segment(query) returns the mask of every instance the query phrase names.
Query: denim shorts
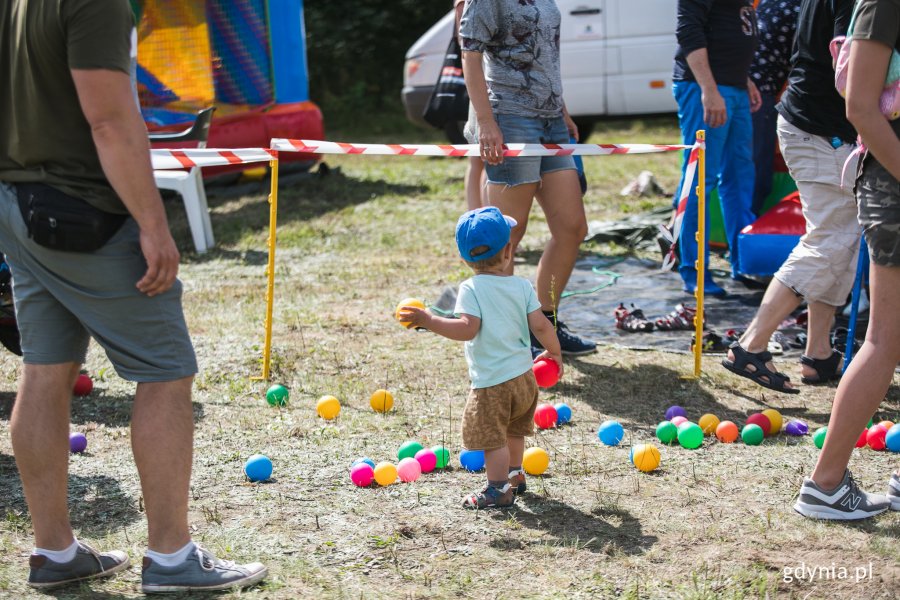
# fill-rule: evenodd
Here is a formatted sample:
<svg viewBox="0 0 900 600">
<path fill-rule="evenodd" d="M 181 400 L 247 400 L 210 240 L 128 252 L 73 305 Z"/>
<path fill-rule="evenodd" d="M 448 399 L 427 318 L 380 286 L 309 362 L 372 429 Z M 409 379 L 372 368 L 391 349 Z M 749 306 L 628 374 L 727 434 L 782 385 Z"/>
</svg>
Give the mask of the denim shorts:
<svg viewBox="0 0 900 600">
<path fill-rule="evenodd" d="M 551 172 L 569 169 L 575 170 L 576 166 L 572 156 L 507 157 L 500 165 L 485 164 L 488 183 L 512 186 L 540 182 L 543 175 Z M 504 143 L 533 143 L 564 144 L 569 143 L 569 134 L 562 116 L 551 118 L 533 118 L 507 114 L 495 114 L 495 118 L 503 136 Z"/>
</svg>

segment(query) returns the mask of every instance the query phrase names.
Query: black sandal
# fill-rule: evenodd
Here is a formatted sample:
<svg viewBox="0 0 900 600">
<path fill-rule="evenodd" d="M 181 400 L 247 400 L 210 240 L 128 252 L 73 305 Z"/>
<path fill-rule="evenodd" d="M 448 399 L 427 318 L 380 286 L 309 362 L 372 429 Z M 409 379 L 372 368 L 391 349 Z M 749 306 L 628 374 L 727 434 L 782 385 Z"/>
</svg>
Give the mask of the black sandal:
<svg viewBox="0 0 900 600">
<path fill-rule="evenodd" d="M 726 369 L 738 375 L 749 379 L 761 386 L 781 393 L 794 394 L 800 393 L 799 389 L 785 387 L 791 379 L 782 373 L 770 370 L 765 364 L 773 359 L 771 352 L 767 351 L 752 353 L 741 347 L 739 343 L 735 342 L 729 347 L 735 357 L 734 361 L 723 359 L 722 364 Z M 747 366 L 752 366 L 754 370 L 747 370 Z"/>
<path fill-rule="evenodd" d="M 843 356 L 840 351 L 833 349 L 831 356 L 825 359 L 816 359 L 803 354 L 799 360 L 802 364 L 810 367 L 816 371 L 817 375 L 813 377 L 802 376 L 800 381 L 804 384 L 813 385 L 827 383 L 841 378 L 840 366 Z"/>
</svg>

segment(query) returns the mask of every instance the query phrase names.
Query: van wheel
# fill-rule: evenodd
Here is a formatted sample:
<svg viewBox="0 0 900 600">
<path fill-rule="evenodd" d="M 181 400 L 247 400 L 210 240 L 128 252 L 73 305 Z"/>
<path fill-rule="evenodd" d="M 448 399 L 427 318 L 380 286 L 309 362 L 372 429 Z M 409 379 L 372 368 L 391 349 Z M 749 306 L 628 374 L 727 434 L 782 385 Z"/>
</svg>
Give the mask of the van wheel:
<svg viewBox="0 0 900 600">
<path fill-rule="evenodd" d="M 446 136 L 450 143 L 455 145 L 460 144 L 466 144 L 468 143 L 463 134 L 463 129 L 465 125 L 465 121 L 453 121 L 446 123 L 443 129 Z"/>
<path fill-rule="evenodd" d="M 595 123 L 594 120 L 578 118 L 572 118 L 578 128 L 579 134 L 579 138 L 582 143 L 587 140 L 593 131 Z"/>
</svg>

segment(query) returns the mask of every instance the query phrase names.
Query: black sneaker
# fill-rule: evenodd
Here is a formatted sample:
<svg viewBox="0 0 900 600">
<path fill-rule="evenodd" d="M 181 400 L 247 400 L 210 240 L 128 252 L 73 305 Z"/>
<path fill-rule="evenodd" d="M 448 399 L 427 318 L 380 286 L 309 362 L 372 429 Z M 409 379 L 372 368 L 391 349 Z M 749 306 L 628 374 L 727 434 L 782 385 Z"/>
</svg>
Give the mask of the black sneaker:
<svg viewBox="0 0 900 600">
<path fill-rule="evenodd" d="M 561 347 L 561 351 L 563 355 L 575 356 L 588 354 L 596 352 L 596 343 L 591 341 L 586 340 L 571 332 L 565 324 L 561 321 L 557 321 L 557 334 Z"/>
<path fill-rule="evenodd" d="M 794 505 L 794 509 L 803 516 L 814 519 L 837 520 L 847 521 L 865 519 L 887 511 L 891 506 L 891 500 L 886 496 L 868 493 L 860 490 L 848 469 L 843 479 L 834 491 L 830 492 L 825 491 L 809 478 L 805 478 L 801 488 L 798 500 Z"/>
<path fill-rule="evenodd" d="M 45 555 L 39 554 L 32 554 L 29 559 L 30 571 L 28 579 L 28 585 L 33 588 L 46 590 L 91 579 L 110 577 L 116 573 L 129 567 L 130 562 L 128 556 L 124 552 L 116 551 L 101 553 L 79 541 L 75 557 L 71 561 L 64 563 L 55 562 Z"/>
</svg>

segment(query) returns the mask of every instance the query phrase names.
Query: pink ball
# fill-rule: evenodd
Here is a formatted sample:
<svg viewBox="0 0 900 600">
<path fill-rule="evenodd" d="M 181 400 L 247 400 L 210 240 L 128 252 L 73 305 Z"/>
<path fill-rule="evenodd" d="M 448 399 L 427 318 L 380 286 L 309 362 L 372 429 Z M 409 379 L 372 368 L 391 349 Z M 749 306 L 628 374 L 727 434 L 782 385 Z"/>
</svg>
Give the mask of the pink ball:
<svg viewBox="0 0 900 600">
<path fill-rule="evenodd" d="M 369 464 L 362 462 L 351 467 L 350 472 L 351 481 L 358 487 L 366 487 L 370 485 L 374 479 L 374 470 Z"/>
<path fill-rule="evenodd" d="M 677 427 L 686 422 L 689 420 L 685 417 L 679 415 L 674 417 L 669 421 L 672 422 Z"/>
<path fill-rule="evenodd" d="M 422 469 L 417 459 L 410 457 L 408 457 L 401 460 L 398 464 L 397 469 L 400 480 L 405 483 L 414 482 L 422 475 Z"/>
<path fill-rule="evenodd" d="M 415 460 L 417 460 L 421 468 L 421 473 L 430 473 L 436 468 L 437 460 L 436 454 L 430 448 L 424 448 L 415 454 Z"/>
</svg>

